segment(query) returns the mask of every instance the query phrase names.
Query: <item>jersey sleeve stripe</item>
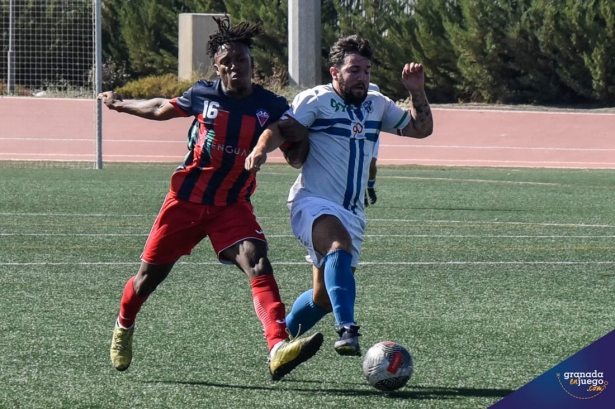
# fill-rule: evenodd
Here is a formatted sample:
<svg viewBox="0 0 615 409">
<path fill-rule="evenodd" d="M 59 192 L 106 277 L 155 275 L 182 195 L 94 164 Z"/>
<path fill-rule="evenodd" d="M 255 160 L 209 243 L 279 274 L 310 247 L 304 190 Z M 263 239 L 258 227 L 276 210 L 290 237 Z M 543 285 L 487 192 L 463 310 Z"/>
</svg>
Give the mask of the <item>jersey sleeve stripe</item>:
<svg viewBox="0 0 615 409">
<path fill-rule="evenodd" d="M 173 106 L 177 112 L 179 112 L 181 116 L 186 117 L 190 116 L 181 108 L 177 102 L 177 98 L 174 98 L 169 101 Z"/>
<path fill-rule="evenodd" d="M 401 125 L 406 119 L 408 115 L 408 112 L 406 111 L 400 120 L 395 124 L 393 128 L 399 128 Z"/>
</svg>

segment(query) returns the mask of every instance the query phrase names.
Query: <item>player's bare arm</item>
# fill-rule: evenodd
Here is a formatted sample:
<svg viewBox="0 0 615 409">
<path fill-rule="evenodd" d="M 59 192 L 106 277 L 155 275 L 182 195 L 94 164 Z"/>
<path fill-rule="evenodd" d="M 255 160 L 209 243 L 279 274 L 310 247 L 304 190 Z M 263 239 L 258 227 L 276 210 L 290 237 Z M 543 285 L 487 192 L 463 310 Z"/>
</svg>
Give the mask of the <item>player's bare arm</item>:
<svg viewBox="0 0 615 409">
<path fill-rule="evenodd" d="M 430 107 L 425 94 L 424 85 L 424 70 L 422 64 L 416 63 L 410 63 L 405 65 L 402 71 L 402 82 L 410 94 L 411 105 L 409 112 L 411 116 L 411 120 L 406 127 L 402 129 L 402 135 L 414 138 L 424 138 L 432 134 L 433 130 L 433 119 Z"/>
<path fill-rule="evenodd" d="M 297 142 L 286 142 L 280 146 L 280 148 L 287 163 L 294 168 L 299 169 L 303 166 L 309 152 L 309 140 L 310 139 L 306 138 Z"/>
<path fill-rule="evenodd" d="M 282 151 L 287 162 L 292 166 L 296 168 L 300 168 L 305 160 L 309 149 L 308 134 L 307 128 L 292 118 L 277 121 L 264 130 L 252 152 L 247 157 L 245 163 L 245 169 L 254 172 L 260 171 L 260 166 L 266 162 L 267 158 L 267 153 L 271 152 L 279 147 Z"/>
<path fill-rule="evenodd" d="M 294 168 L 298 169 L 302 167 L 306 159 L 309 152 L 309 146 L 308 129 L 293 118 L 289 118 L 282 121 L 278 121 L 278 127 L 285 140 L 286 141 L 279 146 L 287 163 Z"/>
<path fill-rule="evenodd" d="M 166 120 L 182 116 L 167 99 L 161 98 L 157 98 L 146 100 L 131 100 L 125 101 L 116 93 L 112 91 L 108 91 L 99 94 L 97 98 L 103 102 L 109 109 L 133 115 L 147 119 L 158 120 Z"/>
</svg>

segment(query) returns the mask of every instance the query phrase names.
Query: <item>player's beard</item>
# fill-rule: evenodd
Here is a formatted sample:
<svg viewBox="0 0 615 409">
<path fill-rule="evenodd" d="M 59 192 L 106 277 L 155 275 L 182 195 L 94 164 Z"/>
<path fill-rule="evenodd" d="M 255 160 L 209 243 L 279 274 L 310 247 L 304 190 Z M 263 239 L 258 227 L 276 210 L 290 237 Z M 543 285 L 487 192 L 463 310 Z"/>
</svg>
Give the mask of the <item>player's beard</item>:
<svg viewBox="0 0 615 409">
<path fill-rule="evenodd" d="M 357 96 L 353 93 L 351 88 L 346 88 L 346 82 L 341 75 L 338 80 L 340 92 L 343 98 L 348 104 L 357 105 L 361 104 L 365 100 L 367 96 L 367 89 L 364 89 L 364 93 L 360 96 Z"/>
</svg>

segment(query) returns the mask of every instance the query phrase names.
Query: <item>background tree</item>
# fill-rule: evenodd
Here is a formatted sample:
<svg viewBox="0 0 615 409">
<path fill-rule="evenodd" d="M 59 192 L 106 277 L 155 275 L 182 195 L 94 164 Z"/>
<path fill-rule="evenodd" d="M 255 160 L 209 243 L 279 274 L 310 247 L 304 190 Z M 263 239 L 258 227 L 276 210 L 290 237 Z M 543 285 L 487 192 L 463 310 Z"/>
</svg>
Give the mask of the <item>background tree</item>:
<svg viewBox="0 0 615 409">
<path fill-rule="evenodd" d="M 517 75 L 514 67 L 514 63 L 507 34 L 511 24 L 515 22 L 510 17 L 514 14 L 508 0 L 497 1 L 489 0 L 465 0 L 459 2 L 462 15 L 461 23 L 449 29 L 451 41 L 459 56 L 457 66 L 461 74 L 461 82 L 456 85 L 460 91 L 474 101 L 492 101 L 505 100 L 509 94 L 507 84 L 503 81 Z"/>
<path fill-rule="evenodd" d="M 131 68 L 136 76 L 160 75 L 177 70 L 178 13 L 184 11 L 184 2 L 175 0 L 131 0 L 122 4 L 120 11 L 120 30 L 127 47 Z"/>
<path fill-rule="evenodd" d="M 120 13 L 121 7 L 124 1 L 120 0 L 103 0 L 101 4 L 102 22 L 103 85 L 103 89 L 114 89 L 122 85 L 131 79 L 132 69 L 131 67 L 128 49 L 121 32 L 120 19 Z"/>
<path fill-rule="evenodd" d="M 426 85 L 428 97 L 432 102 L 447 102 L 465 99 L 466 95 L 456 86 L 461 82 L 461 74 L 457 66 L 459 54 L 451 42 L 449 33 L 452 27 L 459 26 L 462 18 L 461 10 L 456 0 L 411 1 L 409 13 L 406 9 L 399 11 L 391 29 L 390 39 L 393 43 L 412 50 L 416 59 L 424 65 L 426 73 Z"/>
<path fill-rule="evenodd" d="M 325 83 L 330 81 L 328 55 L 329 47 L 342 35 L 361 34 L 370 39 L 376 51 L 372 80 L 380 85 L 384 92 L 394 98 L 406 98 L 405 91 L 398 85 L 402 62 L 413 60 L 422 62 L 426 68 L 428 97 L 434 102 L 477 101 L 507 103 L 573 103 L 590 102 L 606 104 L 615 98 L 615 7 L 615 2 L 607 0 L 322 0 L 322 78 Z M 114 70 L 125 70 L 117 78 L 177 73 L 177 25 L 179 12 L 230 13 L 233 23 L 249 20 L 262 23 L 266 31 L 254 44 L 255 79 L 270 85 L 287 85 L 288 0 L 135 0 L 103 0 L 104 58 Z M 63 25 L 67 20 L 56 16 Z"/>
<path fill-rule="evenodd" d="M 400 28 L 399 19 L 406 19 L 410 9 L 407 1 L 391 0 L 339 0 L 333 3 L 338 14 L 338 24 L 336 33 L 338 37 L 355 34 L 361 35 L 369 39 L 374 51 L 374 57 L 372 71 L 372 82 L 377 83 L 383 92 L 393 98 L 407 98 L 407 93 L 400 82 L 403 64 L 414 59 L 414 51 L 408 41 L 398 42 L 398 35 Z M 323 44 L 327 51 L 336 39 L 328 40 L 327 44 Z M 330 77 L 327 71 L 327 77 L 322 77 L 329 83 Z"/>
<path fill-rule="evenodd" d="M 612 101 L 615 96 L 615 55 L 612 50 L 615 49 L 615 4 L 609 0 L 592 0 L 581 2 L 570 0 L 535 0 L 536 12 L 542 15 L 542 24 L 534 28 L 540 42 L 541 50 L 553 60 L 553 71 L 567 88 L 573 90 L 570 100 L 579 99 L 601 101 Z"/>
<path fill-rule="evenodd" d="M 255 63 L 255 77 L 260 82 L 264 82 L 270 85 L 279 84 L 286 84 L 288 80 L 287 62 L 288 58 L 287 46 L 288 30 L 288 0 L 255 0 L 248 2 L 240 0 L 226 0 L 227 12 L 231 15 L 233 24 L 246 20 L 262 24 L 265 29 L 265 34 L 256 37 L 252 53 Z"/>
</svg>

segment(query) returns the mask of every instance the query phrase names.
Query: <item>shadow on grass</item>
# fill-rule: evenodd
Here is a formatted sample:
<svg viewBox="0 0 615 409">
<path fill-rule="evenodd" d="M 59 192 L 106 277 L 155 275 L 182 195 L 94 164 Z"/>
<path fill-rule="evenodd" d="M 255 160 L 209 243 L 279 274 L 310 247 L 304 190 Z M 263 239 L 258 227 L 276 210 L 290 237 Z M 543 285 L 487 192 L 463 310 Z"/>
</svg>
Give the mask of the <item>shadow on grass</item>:
<svg viewBox="0 0 615 409">
<path fill-rule="evenodd" d="M 405 399 L 426 400 L 436 399 L 440 400 L 467 397 L 502 398 L 515 391 L 510 389 L 459 388 L 416 386 L 408 386 L 400 391 L 389 393 L 385 393 L 374 389 L 364 390 L 365 384 L 361 383 L 342 383 L 348 387 L 343 389 L 339 388 L 319 387 L 310 388 L 302 387 L 287 387 L 283 389 L 303 393 L 319 393 L 340 395 L 347 396 L 386 396 L 392 399 Z M 144 383 L 153 384 L 168 384 L 225 388 L 243 390 L 261 390 L 269 391 L 281 389 L 276 386 L 264 386 L 246 385 L 228 384 L 203 381 L 162 381 L 147 381 Z M 291 380 L 290 379 L 279 382 L 279 384 L 299 383 L 314 383 L 323 384 L 323 382 L 317 381 Z"/>
</svg>

